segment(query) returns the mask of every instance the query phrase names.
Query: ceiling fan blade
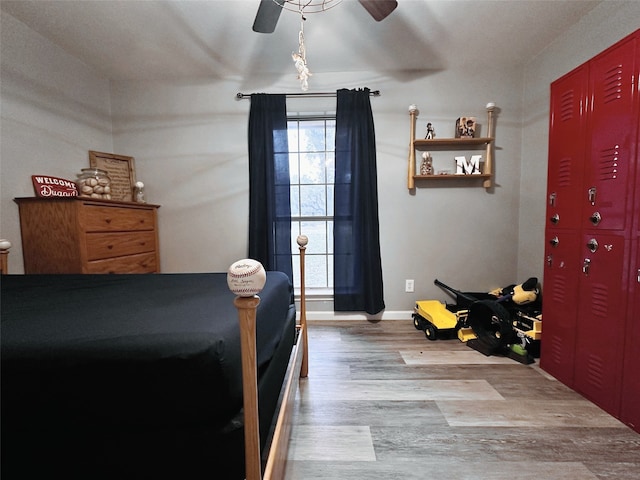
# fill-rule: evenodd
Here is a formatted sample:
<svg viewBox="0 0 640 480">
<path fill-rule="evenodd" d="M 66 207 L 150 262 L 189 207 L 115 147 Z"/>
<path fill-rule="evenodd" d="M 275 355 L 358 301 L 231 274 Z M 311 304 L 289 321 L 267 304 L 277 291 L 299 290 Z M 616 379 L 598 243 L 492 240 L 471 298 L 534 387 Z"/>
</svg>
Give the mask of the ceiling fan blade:
<svg viewBox="0 0 640 480">
<path fill-rule="evenodd" d="M 276 26 L 284 4 L 286 0 L 261 0 L 259 6 L 253 25 L 253 31 L 260 33 L 273 33 Z"/>
<path fill-rule="evenodd" d="M 375 20 L 379 22 L 384 19 L 390 14 L 394 11 L 398 4 L 396 0 L 359 0 L 359 2 L 369 13 Z"/>
</svg>

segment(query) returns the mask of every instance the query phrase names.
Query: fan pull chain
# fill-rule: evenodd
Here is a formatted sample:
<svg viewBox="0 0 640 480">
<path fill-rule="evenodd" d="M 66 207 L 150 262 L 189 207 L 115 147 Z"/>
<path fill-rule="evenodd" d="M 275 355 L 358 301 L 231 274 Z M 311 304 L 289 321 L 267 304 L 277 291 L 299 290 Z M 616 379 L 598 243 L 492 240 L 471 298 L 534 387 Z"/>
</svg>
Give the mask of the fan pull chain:
<svg viewBox="0 0 640 480">
<path fill-rule="evenodd" d="M 305 19 L 302 6 L 300 7 L 301 21 L 301 25 L 299 35 L 299 48 L 297 53 L 293 51 L 292 56 L 296 68 L 298 72 L 297 79 L 300 80 L 302 90 L 306 92 L 309 88 L 308 80 L 311 75 L 306 62 L 306 48 L 304 42 L 304 23 Z"/>
</svg>

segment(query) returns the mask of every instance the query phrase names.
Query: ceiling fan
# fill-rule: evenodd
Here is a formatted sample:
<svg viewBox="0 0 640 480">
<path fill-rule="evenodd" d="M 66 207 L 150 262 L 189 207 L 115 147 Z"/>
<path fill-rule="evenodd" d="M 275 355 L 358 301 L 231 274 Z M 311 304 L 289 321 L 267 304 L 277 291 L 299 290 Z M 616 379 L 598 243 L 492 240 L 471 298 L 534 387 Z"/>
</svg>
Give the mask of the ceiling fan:
<svg viewBox="0 0 640 480">
<path fill-rule="evenodd" d="M 253 25 L 253 31 L 260 33 L 273 33 L 282 10 L 287 9 L 298 11 L 304 6 L 305 12 L 309 13 L 322 11 L 338 4 L 342 0 L 261 0 L 259 6 Z M 386 18 L 397 6 L 397 0 L 357 0 L 377 22 Z"/>
</svg>

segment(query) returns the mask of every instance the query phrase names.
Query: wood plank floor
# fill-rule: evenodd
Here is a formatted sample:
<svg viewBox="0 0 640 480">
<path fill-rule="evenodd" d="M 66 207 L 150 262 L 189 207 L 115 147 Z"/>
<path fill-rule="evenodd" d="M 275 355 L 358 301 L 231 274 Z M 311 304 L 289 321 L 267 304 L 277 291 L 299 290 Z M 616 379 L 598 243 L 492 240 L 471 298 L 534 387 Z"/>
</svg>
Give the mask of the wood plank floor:
<svg viewBox="0 0 640 480">
<path fill-rule="evenodd" d="M 640 435 L 542 371 L 537 364 L 524 365 L 507 358 L 482 355 L 456 339 L 430 341 L 408 321 L 311 322 L 308 330 L 310 350 L 309 377 L 301 382 L 294 415 L 286 480 L 374 480 L 378 479 L 463 480 L 541 480 L 640 479 Z"/>
</svg>

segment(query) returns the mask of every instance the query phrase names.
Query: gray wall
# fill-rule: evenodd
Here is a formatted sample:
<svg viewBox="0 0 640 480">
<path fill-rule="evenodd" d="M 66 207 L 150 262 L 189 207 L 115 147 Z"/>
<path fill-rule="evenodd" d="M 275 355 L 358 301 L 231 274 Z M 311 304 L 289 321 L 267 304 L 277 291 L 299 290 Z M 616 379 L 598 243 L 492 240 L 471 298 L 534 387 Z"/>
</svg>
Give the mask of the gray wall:
<svg viewBox="0 0 640 480">
<path fill-rule="evenodd" d="M 367 86 L 383 93 L 372 101 L 377 137 L 382 258 L 387 308 L 383 318 L 407 318 L 416 299 L 449 299 L 432 281 L 436 278 L 465 291 L 485 291 L 536 276 L 542 280 L 542 261 L 547 143 L 548 83 L 637 28 L 632 19 L 640 18 L 640 2 L 605 2 L 523 68 L 506 69 L 491 57 L 464 70 L 418 71 L 400 78 L 373 73 L 315 74 L 312 90 L 321 91 Z M 18 218 L 14 197 L 34 195 L 29 176 L 42 173 L 72 179 L 88 162 L 88 149 L 135 156 L 137 178 L 145 182 L 148 200 L 159 205 L 161 259 L 163 272 L 224 271 L 234 260 L 246 256 L 248 215 L 247 120 L 250 101 L 234 99 L 238 89 L 251 94 L 251 79 L 200 79 L 177 83 L 114 82 L 100 76 L 10 16 L 2 14 L 2 85 L 1 206 L 0 233 L 15 243 L 10 258 L 10 273 L 23 273 Z M 500 108 L 496 119 L 495 186 L 488 192 L 476 183 L 423 183 L 411 194 L 406 186 L 409 133 L 408 105 L 415 103 L 420 109 L 416 131 L 420 137 L 428 120 L 434 124 L 438 137 L 452 136 L 456 117 L 473 114 L 486 129 L 486 103 L 492 101 Z M 334 112 L 335 99 L 305 99 L 289 100 L 289 113 Z M 300 89 L 294 75 L 260 91 L 283 92 Z M 415 293 L 404 293 L 404 279 L 415 279 Z M 331 310 L 330 302 L 311 303 L 309 310 Z"/>
</svg>

